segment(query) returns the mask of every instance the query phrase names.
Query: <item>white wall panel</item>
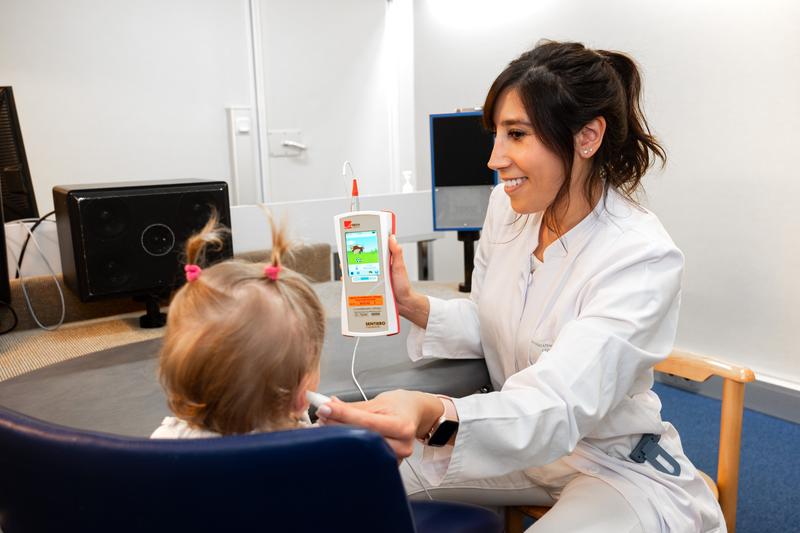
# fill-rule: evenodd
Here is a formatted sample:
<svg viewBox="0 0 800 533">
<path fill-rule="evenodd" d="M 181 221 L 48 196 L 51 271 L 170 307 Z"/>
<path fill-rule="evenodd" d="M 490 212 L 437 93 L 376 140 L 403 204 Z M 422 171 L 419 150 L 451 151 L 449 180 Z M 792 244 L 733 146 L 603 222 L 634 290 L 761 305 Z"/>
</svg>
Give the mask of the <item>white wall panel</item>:
<svg viewBox="0 0 800 533">
<path fill-rule="evenodd" d="M 52 209 L 52 186 L 62 184 L 151 179 L 197 178 L 229 179 L 230 171 L 226 106 L 251 105 L 247 4 L 245 0 L 145 0 L 134 2 L 123 0 L 72 0 L 68 2 L 41 0 L 0 0 L 0 84 L 13 86 L 37 201 L 42 213 Z"/>
<path fill-rule="evenodd" d="M 481 103 L 492 81 L 508 62 L 542 38 L 581 41 L 592 47 L 627 51 L 641 63 L 644 78 L 645 110 L 652 128 L 667 149 L 669 160 L 664 171 L 652 171 L 645 181 L 648 194 L 644 202 L 656 212 L 686 256 L 682 314 L 676 346 L 719 356 L 754 367 L 760 379 L 800 389 L 800 237 L 800 177 L 796 166 L 800 92 L 800 4 L 787 0 L 717 2 L 712 0 L 639 2 L 632 0 L 609 0 L 602 2 L 551 0 L 536 1 L 419 0 L 415 3 L 417 171 L 421 188 L 430 183 L 427 115 Z"/>
</svg>

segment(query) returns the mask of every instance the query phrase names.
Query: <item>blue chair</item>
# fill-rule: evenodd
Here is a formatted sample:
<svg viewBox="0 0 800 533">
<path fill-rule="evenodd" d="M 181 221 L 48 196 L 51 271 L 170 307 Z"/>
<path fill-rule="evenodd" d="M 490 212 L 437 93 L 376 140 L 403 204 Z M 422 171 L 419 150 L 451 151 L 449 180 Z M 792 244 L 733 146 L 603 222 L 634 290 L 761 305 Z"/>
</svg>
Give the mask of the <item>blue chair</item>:
<svg viewBox="0 0 800 533">
<path fill-rule="evenodd" d="M 0 408 L 0 528 L 4 533 L 71 532 L 233 532 L 248 531 L 301 532 L 422 532 L 501 533 L 501 517 L 480 507 L 444 502 L 408 502 L 392 451 L 378 434 L 350 427 L 330 427 L 201 440 L 153 440 L 118 436 L 61 427 Z"/>
</svg>

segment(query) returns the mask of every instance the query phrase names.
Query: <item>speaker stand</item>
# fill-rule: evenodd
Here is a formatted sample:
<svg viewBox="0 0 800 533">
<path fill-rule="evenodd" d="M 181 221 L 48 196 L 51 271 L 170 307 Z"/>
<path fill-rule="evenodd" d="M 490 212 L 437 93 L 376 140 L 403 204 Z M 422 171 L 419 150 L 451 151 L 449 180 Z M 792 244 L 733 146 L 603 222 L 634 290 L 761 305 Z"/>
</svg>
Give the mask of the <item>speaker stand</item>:
<svg viewBox="0 0 800 533">
<path fill-rule="evenodd" d="M 471 281 L 474 264 L 474 242 L 480 238 L 480 231 L 457 231 L 457 240 L 464 242 L 464 262 L 465 282 L 459 284 L 459 291 L 468 293 L 471 292 Z"/>
<path fill-rule="evenodd" d="M 167 314 L 160 312 L 160 304 L 161 298 L 156 294 L 148 294 L 146 295 L 135 298 L 138 301 L 144 301 L 146 305 L 146 314 L 139 317 L 140 327 L 146 329 L 164 327 Z"/>
</svg>

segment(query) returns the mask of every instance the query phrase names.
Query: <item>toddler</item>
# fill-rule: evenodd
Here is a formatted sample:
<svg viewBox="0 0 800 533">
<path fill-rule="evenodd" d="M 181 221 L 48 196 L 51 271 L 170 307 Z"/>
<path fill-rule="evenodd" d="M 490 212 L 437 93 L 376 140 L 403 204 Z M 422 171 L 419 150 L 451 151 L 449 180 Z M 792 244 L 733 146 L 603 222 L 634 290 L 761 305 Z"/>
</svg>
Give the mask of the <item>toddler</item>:
<svg viewBox="0 0 800 533">
<path fill-rule="evenodd" d="M 176 293 L 170 306 L 159 369 L 160 379 L 167 395 L 169 406 L 175 416 L 166 418 L 150 438 L 195 438 L 280 430 L 310 425 L 305 394 L 307 390 L 316 390 L 319 382 L 319 359 L 324 337 L 324 310 L 314 291 L 301 275 L 282 266 L 281 259 L 288 246 L 284 230 L 272 226 L 273 243 L 271 259 L 266 265 L 229 259 L 206 268 L 200 268 L 206 250 L 220 250 L 225 229 L 217 225 L 217 219 L 214 215 L 203 229 L 187 241 L 185 270 L 187 283 Z"/>
</svg>

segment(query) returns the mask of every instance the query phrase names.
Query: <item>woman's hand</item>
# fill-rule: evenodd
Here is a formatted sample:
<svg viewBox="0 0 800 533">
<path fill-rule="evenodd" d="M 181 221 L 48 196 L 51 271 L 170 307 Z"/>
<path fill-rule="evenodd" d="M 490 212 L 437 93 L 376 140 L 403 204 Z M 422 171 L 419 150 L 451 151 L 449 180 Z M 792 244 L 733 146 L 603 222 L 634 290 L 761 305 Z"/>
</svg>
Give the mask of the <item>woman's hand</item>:
<svg viewBox="0 0 800 533">
<path fill-rule="evenodd" d="M 323 425 L 345 424 L 363 427 L 375 431 L 384 437 L 400 460 L 412 454 L 415 439 L 424 437 L 441 415 L 444 410 L 440 399 L 433 395 L 414 391 L 396 390 L 379 394 L 373 400 L 365 402 L 345 403 L 336 399 L 318 408 L 316 413 Z"/>
<path fill-rule="evenodd" d="M 399 312 L 401 315 L 420 327 L 425 328 L 427 324 L 430 306 L 427 297 L 419 294 L 412 289 L 404 259 L 402 247 L 397 243 L 395 235 L 391 235 L 389 239 L 389 247 L 391 258 L 391 273 L 392 285 Z"/>
</svg>

